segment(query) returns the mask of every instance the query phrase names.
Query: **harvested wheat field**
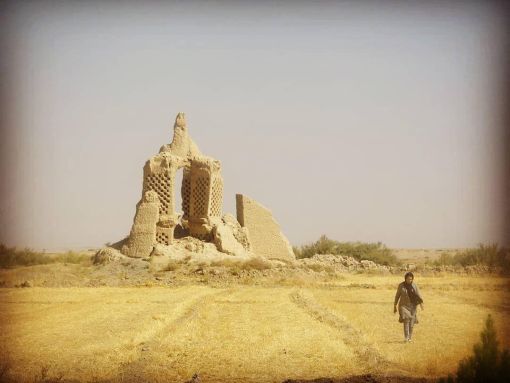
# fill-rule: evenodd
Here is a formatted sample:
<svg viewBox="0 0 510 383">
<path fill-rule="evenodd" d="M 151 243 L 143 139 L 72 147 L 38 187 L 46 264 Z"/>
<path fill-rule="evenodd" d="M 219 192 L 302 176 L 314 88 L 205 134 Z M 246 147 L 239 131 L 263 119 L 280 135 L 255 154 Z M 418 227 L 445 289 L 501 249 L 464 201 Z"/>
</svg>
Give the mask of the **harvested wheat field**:
<svg viewBox="0 0 510 383">
<path fill-rule="evenodd" d="M 510 346 L 510 333 L 503 322 L 510 309 L 509 279 L 496 277 L 468 276 L 416 277 L 426 301 L 424 310 L 419 312 L 419 321 L 412 344 L 404 343 L 401 326 L 392 311 L 393 291 L 402 278 L 396 275 L 376 276 L 360 274 L 347 274 L 325 285 L 269 286 L 232 285 L 224 287 L 192 285 L 176 287 L 132 287 L 0 288 L 0 298 L 2 331 L 0 339 L 3 378 L 12 381 L 29 382 L 57 379 L 61 381 L 186 382 L 197 372 L 202 382 L 280 382 L 289 379 L 309 380 L 324 377 L 339 379 L 359 375 L 436 378 L 455 371 L 458 361 L 470 354 L 473 344 L 477 342 L 487 314 L 492 314 L 502 345 Z"/>
</svg>

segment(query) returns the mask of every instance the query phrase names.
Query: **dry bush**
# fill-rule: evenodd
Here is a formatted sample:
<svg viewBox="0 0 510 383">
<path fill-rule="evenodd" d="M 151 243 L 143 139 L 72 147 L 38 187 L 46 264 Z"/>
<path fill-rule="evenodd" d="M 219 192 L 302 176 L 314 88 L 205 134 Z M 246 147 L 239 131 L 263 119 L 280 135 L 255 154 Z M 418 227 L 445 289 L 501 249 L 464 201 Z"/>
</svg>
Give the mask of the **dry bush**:
<svg viewBox="0 0 510 383">
<path fill-rule="evenodd" d="M 51 255 L 35 251 L 28 248 L 21 250 L 19 250 L 14 247 L 10 248 L 0 243 L 0 268 L 12 268 L 20 266 L 28 266 L 55 263 L 71 263 L 75 264 L 90 263 L 92 259 L 90 255 L 78 253 L 71 251 L 61 254 Z"/>
<path fill-rule="evenodd" d="M 334 275 L 337 273 L 336 272 L 333 266 L 320 264 L 308 264 L 304 267 L 315 272 L 325 272 L 329 275 Z"/>
<path fill-rule="evenodd" d="M 275 284 L 278 286 L 304 287 L 308 286 L 311 284 L 310 280 L 305 278 L 306 277 L 300 276 L 295 275 L 293 276 L 283 276 L 275 280 Z"/>
<path fill-rule="evenodd" d="M 203 261 L 199 261 L 199 262 L 194 263 L 195 269 L 202 269 L 208 266 L 209 264 L 207 262 Z"/>
<path fill-rule="evenodd" d="M 59 263 L 85 264 L 91 263 L 92 259 L 92 256 L 90 255 L 79 253 L 73 251 L 69 251 L 67 252 L 62 254 L 58 254 L 52 257 L 54 263 Z"/>
<path fill-rule="evenodd" d="M 244 270 L 264 270 L 271 269 L 272 265 L 267 261 L 261 258 L 252 258 L 247 261 L 243 262 L 240 263 L 240 268 Z"/>
<path fill-rule="evenodd" d="M 306 269 L 308 269 L 317 272 L 323 271 L 325 266 L 320 264 L 308 264 L 307 266 L 306 264 Z"/>
<path fill-rule="evenodd" d="M 500 267 L 507 272 L 510 272 L 510 249 L 504 247 L 500 247 L 496 244 L 480 244 L 477 248 L 468 249 L 458 252 L 453 255 L 447 253 L 441 255 L 437 260 L 427 263 L 436 266 L 460 266 L 464 267 L 468 266 L 483 265 L 491 267 Z"/>
<path fill-rule="evenodd" d="M 218 260 L 211 262 L 210 266 L 215 267 L 225 267 L 230 268 L 239 264 L 239 261 L 228 259 L 221 259 L 223 260 Z"/>
<path fill-rule="evenodd" d="M 169 260 L 169 261 L 162 271 L 175 271 L 181 268 L 182 267 L 182 263 L 176 260 Z"/>
<path fill-rule="evenodd" d="M 36 252 L 28 248 L 22 249 L 24 250 L 19 250 L 14 247 L 10 248 L 0 243 L 0 267 L 5 268 L 10 268 L 18 266 L 26 266 L 40 264 L 46 264 L 52 262 L 51 258 L 47 254 L 41 253 Z"/>
<path fill-rule="evenodd" d="M 360 274 L 368 276 L 385 276 L 389 274 L 391 272 L 388 270 L 376 268 L 372 269 L 358 269 L 354 271 L 354 274 Z"/>
<path fill-rule="evenodd" d="M 376 289 L 376 286 L 372 284 L 368 283 L 350 283 L 350 284 L 346 286 L 349 288 L 355 288 L 372 289 Z"/>
<path fill-rule="evenodd" d="M 239 260 L 225 259 L 211 262 L 210 266 L 217 267 L 225 267 L 236 271 L 247 270 L 264 270 L 271 269 L 272 267 L 271 263 L 261 258 L 252 258 L 248 260 L 244 261 Z"/>
</svg>

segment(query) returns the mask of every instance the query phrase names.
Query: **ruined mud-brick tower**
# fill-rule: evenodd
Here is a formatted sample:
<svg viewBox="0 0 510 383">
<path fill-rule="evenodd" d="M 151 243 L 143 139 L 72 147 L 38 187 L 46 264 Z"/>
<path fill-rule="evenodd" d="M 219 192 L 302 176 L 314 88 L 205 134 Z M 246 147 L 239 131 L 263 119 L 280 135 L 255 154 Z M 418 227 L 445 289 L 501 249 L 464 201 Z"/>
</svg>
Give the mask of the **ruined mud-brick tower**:
<svg viewBox="0 0 510 383">
<path fill-rule="evenodd" d="M 202 154 L 189 135 L 184 114 L 179 112 L 175 120 L 172 142 L 161 147 L 159 153 L 148 160 L 144 165 L 142 196 L 137 208 L 130 234 L 122 243 L 121 253 L 133 257 L 145 257 L 150 256 L 156 245 L 170 246 L 176 237 L 192 236 L 203 241 L 214 242 L 218 251 L 231 255 L 256 254 L 265 258 L 291 261 L 295 259 L 292 249 L 269 210 L 246 196 L 237 195 L 237 219 L 230 214 L 222 215 L 223 185 L 220 161 Z M 175 196 L 179 191 L 182 198 L 182 216 L 178 215 L 175 206 Z M 176 172 L 183 168 L 181 190 L 176 189 Z M 250 231 L 253 235 L 253 242 L 250 238 Z"/>
<path fill-rule="evenodd" d="M 140 223 L 136 218 L 127 244 L 122 249 L 127 255 L 136 256 L 141 250 L 137 244 L 136 236 L 137 230 L 141 234 L 150 235 L 154 232 L 156 242 L 165 245 L 172 243 L 176 226 L 179 225 L 180 232 L 206 241 L 211 239 L 211 234 L 215 221 L 221 220 L 223 193 L 223 180 L 221 174 L 221 166 L 219 161 L 203 155 L 188 134 L 184 113 L 179 113 L 176 117 L 172 142 L 161 147 L 159 153 L 148 160 L 144 167 L 142 199 L 138 206 L 138 210 L 147 192 L 153 191 L 157 194 L 159 210 L 155 228 L 147 228 L 139 230 L 134 226 L 143 225 L 142 221 L 155 219 L 148 217 L 140 217 Z M 175 203 L 175 198 L 177 192 L 181 193 L 183 216 L 179 217 L 176 212 Z M 176 172 L 183 167 L 182 185 L 180 190 L 176 190 Z"/>
</svg>

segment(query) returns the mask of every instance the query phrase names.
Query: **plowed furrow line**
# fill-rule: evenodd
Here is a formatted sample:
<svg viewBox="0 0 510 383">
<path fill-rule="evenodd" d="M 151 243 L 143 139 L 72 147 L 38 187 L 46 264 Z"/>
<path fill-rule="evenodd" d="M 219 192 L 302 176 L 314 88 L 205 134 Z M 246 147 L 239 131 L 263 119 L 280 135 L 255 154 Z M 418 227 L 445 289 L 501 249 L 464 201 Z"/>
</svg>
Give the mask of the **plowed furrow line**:
<svg viewBox="0 0 510 383">
<path fill-rule="evenodd" d="M 155 334 L 149 341 L 145 342 L 139 346 L 139 357 L 135 360 L 127 364 L 123 365 L 118 376 L 118 380 L 128 383 L 133 382 L 144 382 L 149 380 L 145 373 L 145 367 L 151 363 L 151 355 L 162 347 L 162 342 L 169 334 L 174 333 L 183 325 L 191 321 L 196 317 L 198 312 L 207 304 L 212 302 L 217 297 L 231 292 L 228 290 L 204 295 L 194 299 L 188 306 L 184 312 L 166 325 Z"/>
<path fill-rule="evenodd" d="M 295 291 L 290 294 L 290 300 L 304 311 L 315 320 L 329 326 L 340 332 L 343 342 L 352 348 L 356 356 L 365 364 L 370 368 L 376 367 L 387 369 L 396 369 L 400 372 L 404 372 L 399 366 L 385 358 L 375 347 L 368 342 L 360 331 L 356 329 L 344 318 L 330 311 L 318 303 L 312 296 L 308 295 L 301 291 Z"/>
</svg>

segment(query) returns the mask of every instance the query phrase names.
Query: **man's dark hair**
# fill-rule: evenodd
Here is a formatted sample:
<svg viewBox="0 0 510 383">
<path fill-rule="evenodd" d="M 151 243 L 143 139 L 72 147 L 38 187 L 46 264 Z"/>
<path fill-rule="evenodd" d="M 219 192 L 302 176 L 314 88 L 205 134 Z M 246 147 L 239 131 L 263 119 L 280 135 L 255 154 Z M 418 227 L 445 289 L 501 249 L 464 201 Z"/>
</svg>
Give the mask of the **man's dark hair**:
<svg viewBox="0 0 510 383">
<path fill-rule="evenodd" d="M 409 276 L 413 278 L 414 280 L 414 274 L 411 272 L 407 272 L 404 277 L 405 279 Z"/>
</svg>

